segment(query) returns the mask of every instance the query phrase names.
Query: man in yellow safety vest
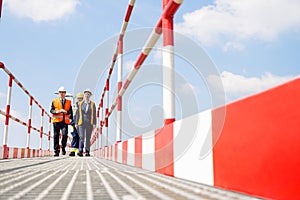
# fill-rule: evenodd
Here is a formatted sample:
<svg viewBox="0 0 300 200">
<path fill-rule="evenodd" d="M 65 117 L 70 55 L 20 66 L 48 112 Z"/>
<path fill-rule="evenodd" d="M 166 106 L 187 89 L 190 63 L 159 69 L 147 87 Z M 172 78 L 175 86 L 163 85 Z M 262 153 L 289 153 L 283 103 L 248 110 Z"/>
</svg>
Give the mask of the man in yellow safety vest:
<svg viewBox="0 0 300 200">
<path fill-rule="evenodd" d="M 86 156 L 90 156 L 90 140 L 93 129 L 96 127 L 96 110 L 95 103 L 89 99 L 92 94 L 92 92 L 88 89 L 87 88 L 84 92 L 84 100 L 78 103 L 78 109 L 77 109 L 75 121 L 76 127 L 79 132 L 80 141 L 79 142 L 79 149 L 78 156 L 83 156 L 83 149 L 85 145 L 85 148 Z M 84 142 L 85 140 L 85 144 L 84 146 Z"/>
</svg>

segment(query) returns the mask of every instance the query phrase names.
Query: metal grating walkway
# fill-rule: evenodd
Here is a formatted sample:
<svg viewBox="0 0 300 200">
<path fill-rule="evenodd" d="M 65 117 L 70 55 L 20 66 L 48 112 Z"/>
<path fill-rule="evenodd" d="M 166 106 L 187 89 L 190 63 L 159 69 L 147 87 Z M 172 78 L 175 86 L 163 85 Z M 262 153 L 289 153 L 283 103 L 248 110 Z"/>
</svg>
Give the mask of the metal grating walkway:
<svg viewBox="0 0 300 200">
<path fill-rule="evenodd" d="M 237 199 L 249 200 L 255 198 L 232 192 L 225 191 L 208 186 L 176 178 L 170 177 L 114 162 L 93 157 L 73 157 L 63 156 L 61 157 L 49 157 L 25 159 L 20 159 L 0 160 L 0 199 L 92 199 L 118 199 L 122 200 L 151 199 L 216 199 L 220 200 Z"/>
</svg>

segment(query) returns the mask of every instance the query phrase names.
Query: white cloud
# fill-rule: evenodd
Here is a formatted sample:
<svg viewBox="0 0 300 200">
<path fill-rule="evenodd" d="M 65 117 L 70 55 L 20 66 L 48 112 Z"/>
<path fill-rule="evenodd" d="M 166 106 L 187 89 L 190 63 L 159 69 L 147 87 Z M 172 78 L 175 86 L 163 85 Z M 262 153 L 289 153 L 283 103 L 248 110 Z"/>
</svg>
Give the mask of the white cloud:
<svg viewBox="0 0 300 200">
<path fill-rule="evenodd" d="M 186 13 L 183 17 L 184 21 L 176 25 L 176 30 L 184 34 L 188 34 L 197 38 L 205 45 L 222 45 L 227 44 L 227 48 L 224 49 L 228 51 L 228 47 L 240 48 L 240 41 L 251 39 L 260 39 L 264 41 L 271 41 L 278 37 L 281 33 L 295 29 L 300 27 L 300 17 L 299 13 L 300 7 L 300 0 L 275 0 L 271 1 L 265 0 L 253 0 L 249 1 L 231 0 L 216 0 L 214 5 L 207 6 L 190 13 Z"/>
<path fill-rule="evenodd" d="M 36 22 L 47 21 L 57 20 L 65 17 L 71 14 L 75 11 L 76 5 L 79 4 L 79 0 L 10 0 L 8 1 L 4 1 L 7 6 L 9 11 L 13 14 L 17 16 L 22 18 L 23 17 L 31 18 L 32 20 Z"/>
<path fill-rule="evenodd" d="M 229 72 L 225 71 L 221 73 L 220 77 L 212 76 L 208 78 L 209 82 L 209 84 L 214 85 L 215 82 L 216 84 L 216 79 L 217 79 L 221 78 L 225 92 L 228 98 L 230 99 L 234 98 L 238 98 L 270 88 L 287 81 L 293 78 L 292 76 L 283 76 L 283 77 L 271 74 L 272 73 L 266 73 L 260 77 L 246 77 L 242 75 L 236 74 Z"/>
</svg>

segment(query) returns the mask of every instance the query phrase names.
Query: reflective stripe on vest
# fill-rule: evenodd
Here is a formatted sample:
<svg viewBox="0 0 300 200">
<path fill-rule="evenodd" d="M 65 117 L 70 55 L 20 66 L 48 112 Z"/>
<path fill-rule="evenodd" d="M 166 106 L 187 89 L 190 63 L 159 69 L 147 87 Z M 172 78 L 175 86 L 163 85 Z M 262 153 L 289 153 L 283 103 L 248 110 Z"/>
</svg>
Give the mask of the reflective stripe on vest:
<svg viewBox="0 0 300 200">
<path fill-rule="evenodd" d="M 83 117 L 82 112 L 82 107 L 83 101 L 82 101 L 80 102 L 79 103 L 79 107 L 78 105 L 79 109 L 78 107 L 79 114 L 78 125 L 81 125 L 83 122 L 82 115 Z M 91 125 L 93 125 L 94 113 L 94 103 L 92 100 L 90 104 L 91 108 L 91 122 L 90 120 Z"/>
<path fill-rule="evenodd" d="M 60 122 L 64 120 L 66 124 L 70 124 L 70 116 L 71 115 L 62 113 L 58 113 L 56 114 L 52 114 L 52 123 Z M 62 103 L 61 102 L 59 98 L 57 98 L 53 100 L 53 103 L 52 101 L 54 107 L 56 111 L 58 111 L 62 109 L 63 109 Z M 64 107 L 66 108 L 64 108 L 67 112 L 70 109 L 71 105 L 71 101 L 66 99 L 65 101 L 65 105 Z"/>
</svg>

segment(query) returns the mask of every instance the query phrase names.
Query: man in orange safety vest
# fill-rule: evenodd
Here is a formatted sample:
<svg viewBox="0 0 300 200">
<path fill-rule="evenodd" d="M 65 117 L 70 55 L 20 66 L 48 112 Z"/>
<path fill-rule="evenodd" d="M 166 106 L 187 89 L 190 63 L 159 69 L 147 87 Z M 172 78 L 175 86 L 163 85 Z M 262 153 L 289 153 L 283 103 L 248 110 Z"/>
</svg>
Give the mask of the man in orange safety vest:
<svg viewBox="0 0 300 200">
<path fill-rule="evenodd" d="M 70 124 L 72 115 L 72 110 L 71 101 L 65 98 L 66 94 L 66 91 L 64 87 L 60 87 L 58 90 L 59 97 L 54 99 L 52 102 L 51 108 L 50 112 L 52 113 L 52 121 L 54 129 L 54 156 L 59 156 L 60 151 L 59 144 L 59 139 L 60 129 L 62 133 L 62 138 L 61 142 L 62 148 L 62 153 L 63 155 L 67 154 L 65 149 L 67 141 L 68 135 L 68 125 Z"/>
</svg>

